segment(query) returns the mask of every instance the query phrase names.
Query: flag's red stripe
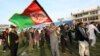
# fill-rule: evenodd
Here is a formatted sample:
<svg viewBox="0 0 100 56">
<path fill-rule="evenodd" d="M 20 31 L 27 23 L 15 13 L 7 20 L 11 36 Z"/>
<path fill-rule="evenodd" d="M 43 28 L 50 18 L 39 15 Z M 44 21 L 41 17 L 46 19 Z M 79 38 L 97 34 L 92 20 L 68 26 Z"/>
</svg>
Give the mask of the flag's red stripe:
<svg viewBox="0 0 100 56">
<path fill-rule="evenodd" d="M 47 19 L 45 21 L 45 18 L 40 18 L 44 20 L 43 22 L 40 20 L 42 22 L 37 22 L 39 21 L 37 17 L 37 20 L 34 21 L 34 18 L 32 19 L 35 24 L 39 24 L 43 23 L 48 22 L 52 22 L 52 21 L 48 15 L 40 5 L 36 0 L 34 1 L 26 8 L 22 14 L 32 17 L 31 16 L 30 14 L 36 12 L 38 15 L 39 13 L 43 15 L 45 14 Z M 40 13 L 41 12 L 43 13 Z M 36 20 L 36 17 L 35 18 Z"/>
</svg>

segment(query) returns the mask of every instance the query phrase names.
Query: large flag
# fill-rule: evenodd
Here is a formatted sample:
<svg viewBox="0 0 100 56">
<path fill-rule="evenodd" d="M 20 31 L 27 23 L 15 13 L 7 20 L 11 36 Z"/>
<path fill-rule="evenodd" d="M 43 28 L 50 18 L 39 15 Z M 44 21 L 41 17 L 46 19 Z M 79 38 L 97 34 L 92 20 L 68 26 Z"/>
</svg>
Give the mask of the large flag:
<svg viewBox="0 0 100 56">
<path fill-rule="evenodd" d="M 39 24 L 52 22 L 52 21 L 45 11 L 44 10 L 36 0 L 34 1 L 24 10 L 22 14 L 14 14 L 10 19 L 10 21 L 17 25 L 18 27 L 23 28 L 29 27 L 35 25 Z"/>
</svg>

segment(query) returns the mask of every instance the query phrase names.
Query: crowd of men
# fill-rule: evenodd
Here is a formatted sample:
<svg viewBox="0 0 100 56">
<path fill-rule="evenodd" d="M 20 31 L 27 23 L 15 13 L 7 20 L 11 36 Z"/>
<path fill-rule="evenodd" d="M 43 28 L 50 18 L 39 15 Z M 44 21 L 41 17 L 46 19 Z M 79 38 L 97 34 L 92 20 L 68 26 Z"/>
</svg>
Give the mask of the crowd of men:
<svg viewBox="0 0 100 56">
<path fill-rule="evenodd" d="M 45 42 L 47 44 L 49 49 L 51 50 L 52 56 L 60 56 L 59 47 L 60 45 L 61 47 L 62 54 L 63 53 L 65 53 L 67 47 L 66 47 L 69 42 L 72 46 L 74 40 L 78 41 L 79 45 L 78 43 L 79 47 L 79 55 L 82 56 L 90 56 L 89 47 L 95 47 L 96 41 L 96 36 L 99 32 L 100 34 L 100 23 L 92 22 L 88 24 L 86 23 L 80 22 L 76 24 L 67 25 L 69 24 L 62 24 L 58 26 L 57 26 L 53 23 L 50 24 L 50 26 L 47 26 L 39 29 L 33 28 L 32 27 L 28 29 L 22 30 L 21 29 L 20 33 L 17 33 L 18 29 L 18 28 L 12 25 L 11 24 L 10 28 L 5 29 L 5 31 L 3 31 L 0 38 L 2 39 L 3 51 L 6 51 L 7 47 L 10 50 L 11 54 L 10 56 L 17 56 L 17 52 L 19 43 L 21 43 L 18 41 L 22 41 L 24 40 L 26 45 L 28 46 L 28 51 L 32 51 L 34 48 L 35 45 L 39 50 L 41 48 L 39 47 L 44 47 L 45 45 L 44 46 Z"/>
</svg>

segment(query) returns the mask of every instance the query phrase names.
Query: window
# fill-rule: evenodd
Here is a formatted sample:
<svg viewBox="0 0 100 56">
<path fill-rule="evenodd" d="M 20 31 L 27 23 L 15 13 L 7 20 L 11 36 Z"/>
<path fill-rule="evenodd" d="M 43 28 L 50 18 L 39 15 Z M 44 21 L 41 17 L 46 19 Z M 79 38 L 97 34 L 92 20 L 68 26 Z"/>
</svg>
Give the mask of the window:
<svg viewBox="0 0 100 56">
<path fill-rule="evenodd" d="M 74 15 L 74 17 L 77 17 L 77 15 Z"/>
<path fill-rule="evenodd" d="M 83 18 L 83 21 L 87 21 L 87 18 Z"/>
<path fill-rule="evenodd" d="M 78 14 L 76 15 L 72 15 L 75 17 L 82 17 L 82 14 Z"/>
<path fill-rule="evenodd" d="M 94 20 L 98 20 L 98 16 L 96 16 L 95 15 Z"/>
<path fill-rule="evenodd" d="M 98 16 L 93 16 L 95 17 L 89 17 L 88 20 L 98 20 Z"/>
<path fill-rule="evenodd" d="M 78 14 L 77 17 L 82 17 L 82 14 Z"/>
<path fill-rule="evenodd" d="M 83 15 L 88 15 L 88 12 L 84 12 L 86 13 L 83 13 Z"/>
<path fill-rule="evenodd" d="M 90 12 L 91 16 L 93 14 L 98 14 L 98 10 L 94 10 L 96 11 L 92 11 Z"/>
</svg>

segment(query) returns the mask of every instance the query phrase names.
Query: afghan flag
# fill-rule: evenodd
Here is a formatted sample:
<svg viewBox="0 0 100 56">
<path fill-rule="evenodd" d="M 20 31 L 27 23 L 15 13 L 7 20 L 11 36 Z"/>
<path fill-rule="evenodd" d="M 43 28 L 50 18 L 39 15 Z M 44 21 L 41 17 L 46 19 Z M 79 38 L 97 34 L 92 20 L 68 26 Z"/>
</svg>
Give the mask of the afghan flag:
<svg viewBox="0 0 100 56">
<path fill-rule="evenodd" d="M 11 22 L 15 24 L 20 28 L 25 28 L 29 27 L 40 24 L 45 23 L 47 23 L 52 22 L 52 21 L 48 15 L 40 5 L 36 0 L 34 1 L 24 10 L 22 14 L 19 14 L 15 13 L 9 20 Z"/>
</svg>

